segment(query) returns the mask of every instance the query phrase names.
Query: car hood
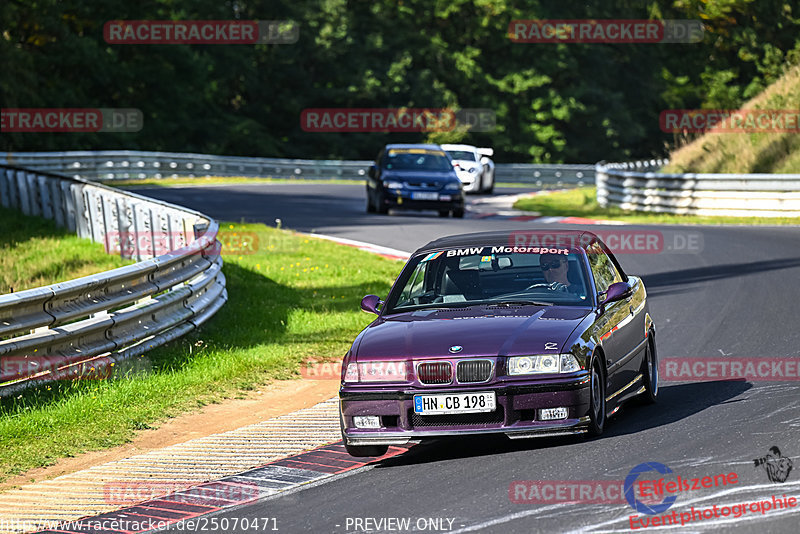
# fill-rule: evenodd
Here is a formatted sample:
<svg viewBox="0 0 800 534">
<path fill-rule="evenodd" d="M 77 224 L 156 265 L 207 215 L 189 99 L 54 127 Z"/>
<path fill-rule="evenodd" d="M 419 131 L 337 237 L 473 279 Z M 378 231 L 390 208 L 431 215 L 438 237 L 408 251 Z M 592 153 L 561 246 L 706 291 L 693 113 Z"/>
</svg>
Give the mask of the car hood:
<svg viewBox="0 0 800 534">
<path fill-rule="evenodd" d="M 444 171 L 418 171 L 384 170 L 381 175 L 381 180 L 394 180 L 406 182 L 413 182 L 420 181 L 444 184 L 456 180 L 455 169 Z"/>
<path fill-rule="evenodd" d="M 484 307 L 428 309 L 395 315 L 377 320 L 364 330 L 357 351 L 358 359 L 414 359 L 453 356 L 448 349 L 453 346 L 463 347 L 457 356 L 505 356 L 531 354 L 544 352 L 546 343 L 553 343 L 560 351 L 574 330 L 591 310 L 585 307 L 550 307 L 520 306 L 511 308 L 499 307 Z"/>
</svg>

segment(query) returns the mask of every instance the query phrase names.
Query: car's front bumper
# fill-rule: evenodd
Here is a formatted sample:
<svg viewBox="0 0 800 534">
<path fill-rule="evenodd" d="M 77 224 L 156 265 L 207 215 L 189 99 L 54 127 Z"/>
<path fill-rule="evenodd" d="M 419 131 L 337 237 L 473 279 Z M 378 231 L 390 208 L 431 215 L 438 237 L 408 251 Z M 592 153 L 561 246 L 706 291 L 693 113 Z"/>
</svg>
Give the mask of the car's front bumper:
<svg viewBox="0 0 800 534">
<path fill-rule="evenodd" d="M 364 389 L 344 386 L 340 392 L 340 414 L 343 437 L 348 445 L 399 445 L 423 439 L 445 436 L 503 433 L 512 438 L 524 438 L 583 433 L 588 425 L 589 391 L 589 374 L 585 373 L 570 379 L 547 382 L 529 382 L 499 385 L 473 385 L 469 387 L 445 388 L 419 388 L 390 391 L 379 388 Z M 414 395 L 492 391 L 496 392 L 497 410 L 489 414 L 466 414 L 447 416 L 421 416 L 414 413 L 413 404 Z M 539 421 L 539 409 L 568 407 L 567 419 Z M 352 418 L 358 415 L 380 416 L 381 428 L 355 428 Z"/>
<path fill-rule="evenodd" d="M 438 198 L 421 200 L 413 198 L 414 191 L 396 190 L 385 190 L 384 195 L 384 201 L 386 206 L 391 209 L 433 210 L 451 210 L 464 209 L 464 197 L 462 192 L 458 191 L 443 191 L 435 192 Z"/>
</svg>

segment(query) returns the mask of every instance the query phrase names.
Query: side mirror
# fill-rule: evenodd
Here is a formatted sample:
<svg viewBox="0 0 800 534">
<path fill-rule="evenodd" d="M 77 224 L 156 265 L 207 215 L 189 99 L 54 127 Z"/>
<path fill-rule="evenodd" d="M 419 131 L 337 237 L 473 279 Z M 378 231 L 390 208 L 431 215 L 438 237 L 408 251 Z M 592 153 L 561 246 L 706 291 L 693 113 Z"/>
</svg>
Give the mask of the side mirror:
<svg viewBox="0 0 800 534">
<path fill-rule="evenodd" d="M 374 164 L 370 166 L 367 173 L 369 177 L 374 179 L 376 175 L 376 168 Z"/>
<path fill-rule="evenodd" d="M 378 306 L 382 303 L 379 297 L 375 295 L 367 295 L 362 299 L 361 304 L 361 309 L 366 312 L 372 313 L 378 315 L 379 313 Z"/>
<path fill-rule="evenodd" d="M 490 158 L 486 156 L 482 156 L 480 160 L 480 163 L 485 166 L 489 165 L 491 163 L 491 159 Z"/>
<path fill-rule="evenodd" d="M 616 301 L 621 300 L 629 296 L 632 288 L 627 282 L 618 282 L 610 285 L 607 290 L 605 300 L 604 298 L 603 304 L 607 304 Z"/>
</svg>

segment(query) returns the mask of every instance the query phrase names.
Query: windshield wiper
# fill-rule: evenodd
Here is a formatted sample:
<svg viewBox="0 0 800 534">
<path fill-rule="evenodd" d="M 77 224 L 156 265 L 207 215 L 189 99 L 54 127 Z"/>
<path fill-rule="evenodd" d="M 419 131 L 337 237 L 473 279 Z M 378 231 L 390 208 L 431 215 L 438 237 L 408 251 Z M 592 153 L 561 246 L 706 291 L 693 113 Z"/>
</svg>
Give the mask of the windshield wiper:
<svg viewBox="0 0 800 534">
<path fill-rule="evenodd" d="M 548 302 L 542 302 L 538 301 L 528 300 L 508 299 L 510 300 L 503 300 L 490 302 L 489 305 L 496 306 L 528 305 L 543 306 L 552 306 L 555 304 Z"/>
</svg>

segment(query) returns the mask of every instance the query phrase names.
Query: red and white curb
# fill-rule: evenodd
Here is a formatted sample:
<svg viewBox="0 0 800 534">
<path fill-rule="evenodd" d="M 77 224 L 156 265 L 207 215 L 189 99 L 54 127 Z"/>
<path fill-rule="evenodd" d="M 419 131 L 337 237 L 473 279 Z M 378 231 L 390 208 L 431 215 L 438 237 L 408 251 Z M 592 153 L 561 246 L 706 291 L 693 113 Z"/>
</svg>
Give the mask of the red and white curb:
<svg viewBox="0 0 800 534">
<path fill-rule="evenodd" d="M 135 534 L 165 529 L 171 526 L 180 526 L 182 531 L 199 531 L 203 522 L 203 516 L 243 505 L 319 482 L 324 480 L 406 452 L 408 447 L 391 447 L 384 456 L 355 459 L 347 453 L 341 441 L 334 443 L 269 463 L 248 471 L 173 493 L 112 512 L 63 523 L 51 529 L 39 531 L 40 534 L 73 534 L 91 532 L 114 534 Z"/>
<path fill-rule="evenodd" d="M 314 237 L 331 241 L 344 245 L 356 248 L 391 259 L 406 261 L 410 257 L 411 253 L 370 243 L 328 235 L 312 233 L 307 235 Z"/>
<path fill-rule="evenodd" d="M 621 225 L 626 224 L 620 221 L 590 219 L 586 218 L 565 216 L 541 216 L 533 212 L 514 209 L 513 205 L 520 199 L 558 191 L 542 191 L 531 193 L 524 193 L 509 195 L 498 195 L 468 200 L 467 217 L 473 219 L 508 220 L 520 222 L 534 222 L 538 224 L 551 224 L 555 223 L 566 224 L 597 225 Z"/>
</svg>

